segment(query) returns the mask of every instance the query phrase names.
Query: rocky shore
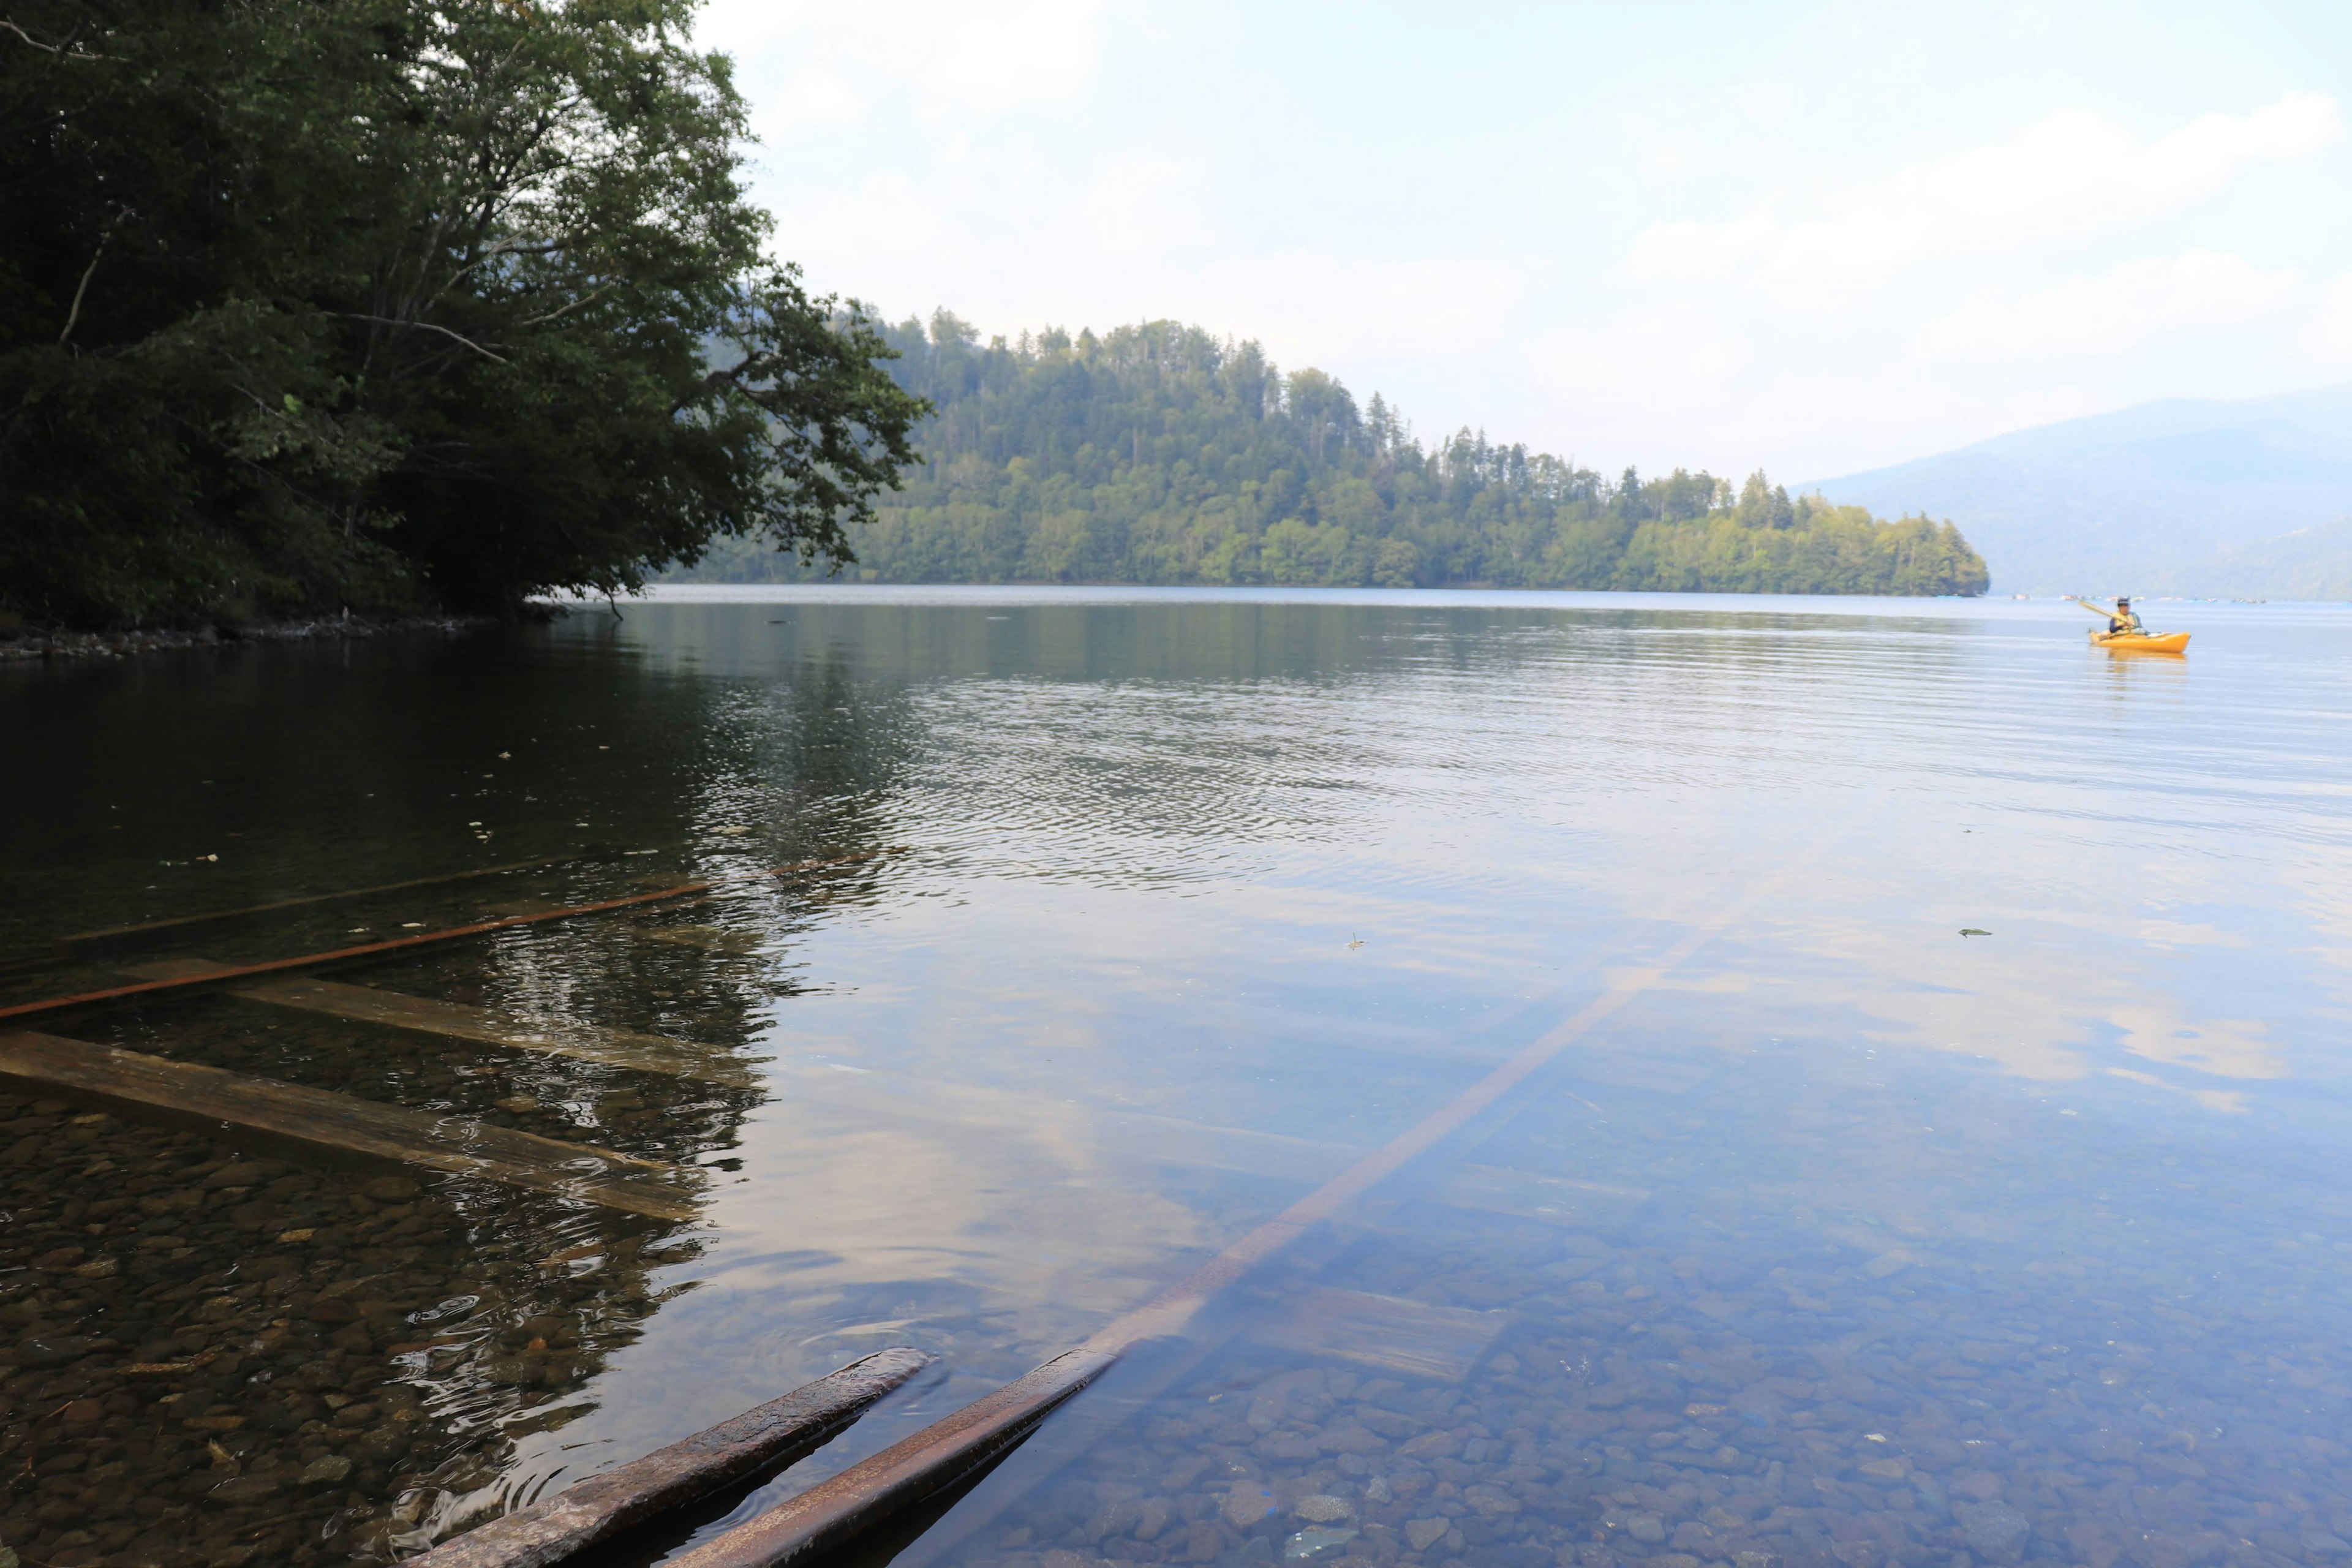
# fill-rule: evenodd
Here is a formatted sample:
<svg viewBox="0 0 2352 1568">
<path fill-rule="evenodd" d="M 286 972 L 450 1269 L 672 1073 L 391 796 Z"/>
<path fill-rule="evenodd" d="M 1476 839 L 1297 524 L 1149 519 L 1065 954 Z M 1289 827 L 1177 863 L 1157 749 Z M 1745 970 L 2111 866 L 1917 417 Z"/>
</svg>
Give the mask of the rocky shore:
<svg viewBox="0 0 2352 1568">
<path fill-rule="evenodd" d="M 54 630 L 0 637 L 0 661 L 117 658 L 154 652 L 257 643 L 365 638 L 395 634 L 432 633 L 448 635 L 498 625 L 494 618 L 479 616 L 423 616 L 378 618 L 347 616 L 188 629 L 152 628 L 109 633 L 88 633 Z"/>
</svg>

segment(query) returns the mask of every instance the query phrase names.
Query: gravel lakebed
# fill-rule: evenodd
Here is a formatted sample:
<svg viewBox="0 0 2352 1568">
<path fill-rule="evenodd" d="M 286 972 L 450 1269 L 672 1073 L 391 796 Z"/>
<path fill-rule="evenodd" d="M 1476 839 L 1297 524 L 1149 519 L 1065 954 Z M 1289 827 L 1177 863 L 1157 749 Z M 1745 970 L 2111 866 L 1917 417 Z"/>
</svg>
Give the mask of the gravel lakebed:
<svg viewBox="0 0 2352 1568">
<path fill-rule="evenodd" d="M 461 1180 L 288 1163 L 221 1141 L 18 1093 L 0 1096 L 0 1549 L 31 1564 L 242 1568 L 245 1564 L 391 1560 L 500 1506 L 500 1467 L 516 1436 L 578 1415 L 583 1386 L 658 1303 L 648 1270 L 692 1253 L 645 1223 Z"/>
</svg>

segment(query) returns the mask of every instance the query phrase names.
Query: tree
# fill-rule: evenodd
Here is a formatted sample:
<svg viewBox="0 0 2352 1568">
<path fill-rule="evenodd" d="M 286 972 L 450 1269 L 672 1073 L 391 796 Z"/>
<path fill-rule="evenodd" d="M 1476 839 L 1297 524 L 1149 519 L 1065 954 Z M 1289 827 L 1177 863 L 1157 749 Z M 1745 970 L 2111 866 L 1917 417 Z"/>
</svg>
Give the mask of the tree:
<svg viewBox="0 0 2352 1568">
<path fill-rule="evenodd" d="M 914 457 L 908 436 L 925 407 L 887 376 L 888 344 L 856 309 L 808 294 L 794 269 L 762 259 L 771 220 L 745 198 L 739 174 L 746 123 L 726 58 L 689 47 L 692 0 L 29 0 L 0 37 L 0 605 L 36 618 L 83 624 L 422 605 L 503 612 L 551 589 L 624 590 L 726 538 L 784 547 L 805 564 L 849 558 L 848 530 Z"/>
</svg>

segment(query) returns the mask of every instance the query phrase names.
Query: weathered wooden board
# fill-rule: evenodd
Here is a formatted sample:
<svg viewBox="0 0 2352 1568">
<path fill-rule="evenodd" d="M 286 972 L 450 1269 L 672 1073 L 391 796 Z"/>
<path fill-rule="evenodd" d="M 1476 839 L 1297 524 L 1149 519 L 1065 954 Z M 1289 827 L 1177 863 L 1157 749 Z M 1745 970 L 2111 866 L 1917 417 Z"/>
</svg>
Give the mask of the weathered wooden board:
<svg viewBox="0 0 2352 1568">
<path fill-rule="evenodd" d="M 813 1451 L 855 1421 L 867 1407 L 921 1371 L 934 1358 L 916 1349 L 896 1348 L 877 1352 L 726 1422 L 610 1470 L 589 1477 L 555 1495 L 474 1529 L 409 1561 L 418 1568 L 543 1568 L 573 1556 L 598 1542 Z"/>
<path fill-rule="evenodd" d="M 1251 1331 L 1251 1337 L 1272 1347 L 1320 1355 L 1441 1383 L 1461 1383 L 1510 1322 L 1509 1313 L 1434 1306 L 1416 1300 L 1329 1288 L 1319 1288 L 1278 1301 Z"/>
<path fill-rule="evenodd" d="M 1121 1112 L 1101 1118 L 1103 1145 L 1119 1155 L 1166 1163 L 1314 1184 L 1326 1181 L 1364 1156 L 1360 1146 L 1201 1124 L 1145 1114 Z M 1440 1205 L 1517 1216 L 1574 1229 L 1611 1232 L 1622 1228 L 1650 1200 L 1646 1190 L 1591 1183 L 1487 1165 L 1458 1165 L 1441 1173 L 1415 1195 Z"/>
<path fill-rule="evenodd" d="M 662 1219 L 688 1220 L 698 1213 L 688 1171 L 616 1152 L 57 1036 L 19 1031 L 0 1036 L 0 1076 L 186 1122 L 215 1125 L 224 1122 L 291 1142 L 488 1179 Z"/>
<path fill-rule="evenodd" d="M 68 935 L 54 940 L 58 952 L 79 956 L 133 951 L 186 935 L 203 928 L 230 923 L 296 909 L 341 902 L 421 888 L 464 882 L 606 857 L 611 851 L 593 850 L 411 879 L 387 884 L 290 898 L 237 909 L 219 910 Z"/>
<path fill-rule="evenodd" d="M 755 1064 L 715 1047 L 663 1037 L 585 1024 L 526 1022 L 476 1007 L 324 980 L 299 978 L 232 988 L 230 994 L 271 1005 L 399 1029 L 540 1053 L 566 1056 L 613 1066 L 744 1088 L 756 1087 L 760 1081 Z"/>
<path fill-rule="evenodd" d="M 722 1056 L 715 1047 L 593 1025 L 525 1023 L 475 1007 L 330 981 L 297 978 L 237 987 L 229 994 L 257 1002 L 391 1027 L 743 1087 L 761 1084 L 761 1063 Z M 954 1125 L 1084 1123 L 1080 1107 L 1013 1092 L 822 1064 L 771 1062 L 763 1079 L 787 1096 L 887 1120 L 934 1121 Z M 1138 1112 L 1111 1112 L 1094 1119 L 1100 1146 L 1116 1156 L 1316 1184 L 1348 1168 L 1366 1152 L 1357 1145 L 1210 1125 Z M 1447 1171 L 1419 1195 L 1442 1205 L 1517 1216 L 1578 1229 L 1619 1230 L 1648 1200 L 1648 1192 L 1472 1164 Z M 132 972 L 158 976 L 200 973 L 209 961 L 177 958 L 138 966 Z"/>
</svg>

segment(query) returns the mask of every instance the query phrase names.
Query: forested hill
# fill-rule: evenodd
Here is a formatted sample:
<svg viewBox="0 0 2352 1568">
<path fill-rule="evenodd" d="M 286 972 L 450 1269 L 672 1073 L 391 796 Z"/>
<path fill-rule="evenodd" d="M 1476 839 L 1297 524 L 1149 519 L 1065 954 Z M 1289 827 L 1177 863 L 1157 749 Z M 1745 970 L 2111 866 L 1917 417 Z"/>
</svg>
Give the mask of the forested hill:
<svg viewBox="0 0 2352 1568">
<path fill-rule="evenodd" d="M 866 581 L 1434 585 L 1900 595 L 1981 594 L 1985 565 L 1952 525 L 1916 518 L 1881 523 L 1862 509 L 1791 497 L 1757 474 L 1738 489 L 1702 471 L 1642 480 L 1629 468 L 1614 482 L 1571 462 L 1464 432 L 1424 447 L 1378 395 L 1361 408 L 1339 381 L 1310 368 L 1282 375 L 1259 349 L 1165 321 L 1073 337 L 1058 331 L 982 345 L 967 325 L 943 312 L 887 329 L 899 384 L 937 406 L 916 437 L 926 460 L 851 539 L 859 562 L 844 574 Z M 676 581 L 791 581 L 820 574 L 750 542 L 726 542 Z"/>
</svg>

